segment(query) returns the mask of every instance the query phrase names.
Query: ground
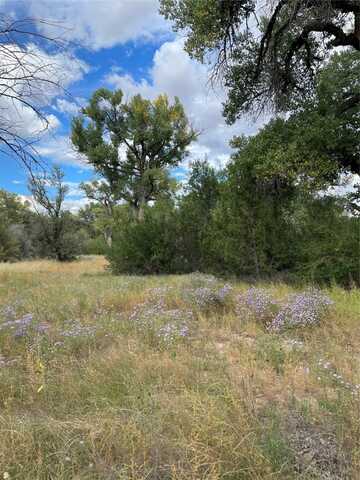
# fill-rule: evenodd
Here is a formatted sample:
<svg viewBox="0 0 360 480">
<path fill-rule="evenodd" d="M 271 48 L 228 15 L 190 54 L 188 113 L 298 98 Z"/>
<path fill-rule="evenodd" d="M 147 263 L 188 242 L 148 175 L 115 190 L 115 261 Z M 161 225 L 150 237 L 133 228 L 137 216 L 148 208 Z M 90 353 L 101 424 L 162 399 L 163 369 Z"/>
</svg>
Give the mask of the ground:
<svg viewBox="0 0 360 480">
<path fill-rule="evenodd" d="M 178 276 L 111 276 L 102 257 L 89 257 L 69 264 L 39 261 L 0 265 L 0 479 L 43 480 L 88 479 L 178 480 L 355 479 L 360 479 L 360 291 L 332 287 L 322 293 L 334 302 L 316 325 L 272 331 L 264 320 L 244 313 L 236 302 L 251 286 L 233 281 L 223 289 L 224 282 L 201 274 Z M 256 286 L 266 289 L 281 304 L 295 289 L 283 283 Z"/>
</svg>

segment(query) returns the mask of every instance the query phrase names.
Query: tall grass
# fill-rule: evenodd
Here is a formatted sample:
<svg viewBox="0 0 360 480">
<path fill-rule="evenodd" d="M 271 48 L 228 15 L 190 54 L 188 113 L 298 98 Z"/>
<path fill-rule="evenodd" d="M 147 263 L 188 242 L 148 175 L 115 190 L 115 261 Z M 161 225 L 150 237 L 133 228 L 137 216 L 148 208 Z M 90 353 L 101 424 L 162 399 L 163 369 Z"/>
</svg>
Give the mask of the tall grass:
<svg viewBox="0 0 360 480">
<path fill-rule="evenodd" d="M 28 480 L 102 479 L 163 480 L 207 479 L 246 480 L 280 479 L 357 479 L 360 468 L 360 367 L 360 294 L 358 290 L 346 291 L 335 287 L 327 291 L 334 304 L 318 325 L 270 333 L 255 317 L 240 316 L 235 304 L 237 295 L 250 287 L 244 284 L 236 284 L 224 301 L 207 293 L 222 286 L 217 280 L 198 275 L 146 277 L 111 276 L 102 257 L 95 257 L 64 265 L 48 261 L 26 262 L 0 267 L 0 478 Z M 15 337 L 14 330 L 1 327 L 10 319 L 18 319 L 32 313 L 32 323 L 24 335 Z M 182 318 L 182 311 L 189 325 L 185 335 L 175 335 L 170 341 L 161 334 Z M 265 287 L 280 301 L 293 291 L 283 283 Z M 196 292 L 202 295 L 200 302 L 195 299 Z"/>
</svg>

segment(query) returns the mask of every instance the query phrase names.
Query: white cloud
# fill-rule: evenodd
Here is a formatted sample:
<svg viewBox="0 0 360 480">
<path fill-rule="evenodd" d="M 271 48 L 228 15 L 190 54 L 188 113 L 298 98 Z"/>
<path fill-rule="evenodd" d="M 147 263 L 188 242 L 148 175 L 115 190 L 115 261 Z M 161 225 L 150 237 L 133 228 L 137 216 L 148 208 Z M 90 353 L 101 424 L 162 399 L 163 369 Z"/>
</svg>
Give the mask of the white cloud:
<svg viewBox="0 0 360 480">
<path fill-rule="evenodd" d="M 54 108 L 58 111 L 62 113 L 64 113 L 70 116 L 73 116 L 78 115 L 81 107 L 81 105 L 77 98 L 77 102 L 79 103 L 71 102 L 63 98 L 60 98 L 56 100 L 56 104 Z"/>
<path fill-rule="evenodd" d="M 85 197 L 81 197 L 83 198 L 73 199 L 65 199 L 64 203 L 63 204 L 65 210 L 68 210 L 73 213 L 77 213 L 80 209 L 84 207 L 91 202 Z"/>
<path fill-rule="evenodd" d="M 230 153 L 229 141 L 234 135 L 255 133 L 263 121 L 255 123 L 243 120 L 232 126 L 226 125 L 222 114 L 222 104 L 225 99 L 226 93 L 223 88 L 211 88 L 208 81 L 209 75 L 207 67 L 190 59 L 183 48 L 183 40 L 178 38 L 173 41 L 164 43 L 155 53 L 152 67 L 149 72 L 150 81 L 143 79 L 137 82 L 131 75 L 111 72 L 105 79 L 112 86 L 123 90 L 126 97 L 139 93 L 145 97 L 153 99 L 160 93 L 167 93 L 171 98 L 178 96 L 184 105 L 187 114 L 194 128 L 201 132 L 198 141 L 190 147 L 190 159 L 207 155 L 210 161 L 217 167 L 222 166 L 228 161 Z"/>
<path fill-rule="evenodd" d="M 90 167 L 87 163 L 85 157 L 75 151 L 68 136 L 57 135 L 55 136 L 50 136 L 43 140 L 36 147 L 37 151 L 40 155 L 49 159 L 53 163 L 63 165 L 80 166 L 84 169 L 89 169 Z"/>
<path fill-rule="evenodd" d="M 7 98 L 5 98 L 0 95 L 0 108 L 1 114 L 0 116 L 1 128 L 5 130 L 9 138 L 13 135 L 19 136 L 24 139 L 30 139 L 34 140 L 46 131 L 49 132 L 56 130 L 60 124 L 59 120 L 54 114 L 45 115 L 41 117 L 30 108 L 24 105 L 14 102 Z"/>
<path fill-rule="evenodd" d="M 340 178 L 340 183 L 336 186 L 330 187 L 324 192 L 327 194 L 337 196 L 345 196 L 348 194 L 356 191 L 356 187 L 360 184 L 360 175 L 348 173 L 349 174 L 342 174 Z"/>
<path fill-rule="evenodd" d="M 23 46 L 8 43 L 10 44 L 0 44 L 1 91 L 0 89 L 0 95 L 9 98 L 16 99 L 20 97 L 38 107 L 48 105 L 53 98 L 63 93 L 63 89 L 68 87 L 72 83 L 82 78 L 84 74 L 89 71 L 89 66 L 84 62 L 78 59 L 69 52 L 62 51 L 52 54 L 47 53 L 36 45 L 31 43 Z"/>
<path fill-rule="evenodd" d="M 71 181 L 67 181 L 63 183 L 68 187 L 68 190 L 67 195 L 71 197 L 84 197 L 84 193 L 82 189 L 80 187 L 80 183 Z"/>
<path fill-rule="evenodd" d="M 111 47 L 133 40 L 151 40 L 156 35 L 170 31 L 168 24 L 158 12 L 159 6 L 158 0 L 64 0 L 27 0 L 27 6 L 31 15 L 36 18 L 45 18 L 63 26 L 62 35 L 68 39 L 77 41 L 94 50 Z M 54 27 L 47 22 L 37 27 L 45 34 L 54 34 Z"/>
<path fill-rule="evenodd" d="M 81 79 L 88 70 L 88 65 L 65 52 L 58 52 L 54 54 L 49 54 L 34 44 L 25 45 L 21 47 L 13 44 L 0 44 L 0 68 L 1 72 L 0 99 L 0 121 L 2 136 L 6 141 L 13 142 L 15 137 L 19 137 L 23 140 L 34 142 L 54 131 L 60 126 L 60 122 L 56 115 L 45 113 L 44 108 L 48 105 L 72 83 Z"/>
<path fill-rule="evenodd" d="M 85 197 L 80 198 L 66 198 L 63 203 L 64 210 L 68 210 L 72 213 L 76 213 L 82 208 L 91 202 Z M 26 203 L 29 204 L 31 210 L 40 212 L 44 212 L 44 208 L 39 205 L 35 200 L 32 195 L 18 195 L 19 200 L 24 204 Z"/>
</svg>

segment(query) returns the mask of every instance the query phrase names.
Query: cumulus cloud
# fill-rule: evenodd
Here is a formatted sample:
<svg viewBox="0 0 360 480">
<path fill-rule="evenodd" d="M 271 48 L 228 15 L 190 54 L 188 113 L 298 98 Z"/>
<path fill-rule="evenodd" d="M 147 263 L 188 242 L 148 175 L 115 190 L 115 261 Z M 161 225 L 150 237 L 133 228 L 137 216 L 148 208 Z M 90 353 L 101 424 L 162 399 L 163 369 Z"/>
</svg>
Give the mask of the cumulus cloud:
<svg viewBox="0 0 360 480">
<path fill-rule="evenodd" d="M 51 159 L 52 162 L 57 164 L 75 166 L 79 167 L 80 166 L 84 169 L 89 169 L 90 167 L 86 161 L 85 157 L 75 151 L 68 136 L 62 135 L 50 136 L 40 142 L 37 148 L 37 152 L 42 156 Z"/>
<path fill-rule="evenodd" d="M 337 196 L 345 196 L 350 193 L 355 192 L 360 184 L 360 175 L 348 173 L 349 174 L 341 174 L 340 179 L 339 185 L 330 187 L 326 190 L 326 194 Z"/>
<path fill-rule="evenodd" d="M 44 135 L 54 131 L 60 126 L 60 122 L 56 115 L 44 112 L 44 108 L 48 105 L 72 83 L 81 79 L 88 70 L 88 65 L 65 52 L 50 54 L 33 44 L 19 46 L 12 44 L 0 44 L 0 68 L 1 72 L 0 101 L 0 119 L 2 139 L 10 143 L 19 138 L 25 143 L 29 141 L 34 142 Z"/>
<path fill-rule="evenodd" d="M 74 214 L 78 212 L 82 208 L 91 202 L 84 196 L 80 198 L 66 198 L 63 203 L 64 210 L 67 210 Z M 24 204 L 28 204 L 31 210 L 40 212 L 44 212 L 44 210 L 35 200 L 32 195 L 18 195 L 19 200 Z"/>
<path fill-rule="evenodd" d="M 30 139 L 34 140 L 45 132 L 51 132 L 57 129 L 60 124 L 59 120 L 55 115 L 51 114 L 40 117 L 30 108 L 22 104 L 18 105 L 9 99 L 0 96 L 0 106 L 1 114 L 0 118 L 1 124 L 1 128 L 7 132 L 8 136 L 15 135 L 25 139 Z"/>
<path fill-rule="evenodd" d="M 63 204 L 65 210 L 69 210 L 72 213 L 77 213 L 80 209 L 85 207 L 86 205 L 90 203 L 90 201 L 85 197 L 81 198 L 75 199 L 66 199 Z"/>
<path fill-rule="evenodd" d="M 76 98 L 77 102 L 72 102 L 68 100 L 63 98 L 60 98 L 56 100 L 56 104 L 54 107 L 56 110 L 60 112 L 68 115 L 72 117 L 72 116 L 78 115 L 81 107 L 81 103 L 84 101 L 81 99 L 77 99 Z"/>
<path fill-rule="evenodd" d="M 201 132 L 198 141 L 190 147 L 191 158 L 208 156 L 209 160 L 216 166 L 222 166 L 228 161 L 230 153 L 229 141 L 234 135 L 255 133 L 264 120 L 255 122 L 243 120 L 232 126 L 226 125 L 222 114 L 222 106 L 226 93 L 223 88 L 212 88 L 208 82 L 209 74 L 207 67 L 190 59 L 183 48 L 183 40 L 179 38 L 163 44 L 155 53 L 152 67 L 149 72 L 150 80 L 144 79 L 137 81 L 130 75 L 110 71 L 105 80 L 113 87 L 122 89 L 125 95 L 129 97 L 137 93 L 152 99 L 161 93 L 167 93 L 171 98 L 178 96 L 184 105 L 187 114 L 194 128 Z"/>
<path fill-rule="evenodd" d="M 166 21 L 158 14 L 159 5 L 158 0 L 103 0 L 99 1 L 87 0 L 64 0 L 60 1 L 38 0 L 27 0 L 27 7 L 31 15 L 36 18 L 45 18 L 64 25 L 63 35 L 69 39 L 77 41 L 90 48 L 96 50 L 110 47 L 130 41 L 139 39 L 150 40 L 162 33 L 168 32 L 169 28 Z M 45 22 L 38 27 L 46 34 L 53 34 L 54 27 Z"/>
<path fill-rule="evenodd" d="M 84 197 L 84 193 L 82 189 L 80 188 L 80 184 L 79 182 L 67 181 L 63 183 L 68 187 L 68 190 L 67 195 L 71 197 Z"/>
<path fill-rule="evenodd" d="M 59 51 L 55 53 L 49 53 L 42 49 L 37 45 L 31 43 L 21 46 L 13 44 L 0 44 L 0 51 L 1 85 L 0 93 L 1 97 L 9 98 L 16 102 L 20 97 L 25 100 L 38 107 L 48 105 L 53 98 L 63 93 L 63 89 L 65 89 L 71 84 L 83 78 L 83 75 L 89 71 L 89 66 L 84 62 L 73 55 L 68 51 Z"/>
</svg>

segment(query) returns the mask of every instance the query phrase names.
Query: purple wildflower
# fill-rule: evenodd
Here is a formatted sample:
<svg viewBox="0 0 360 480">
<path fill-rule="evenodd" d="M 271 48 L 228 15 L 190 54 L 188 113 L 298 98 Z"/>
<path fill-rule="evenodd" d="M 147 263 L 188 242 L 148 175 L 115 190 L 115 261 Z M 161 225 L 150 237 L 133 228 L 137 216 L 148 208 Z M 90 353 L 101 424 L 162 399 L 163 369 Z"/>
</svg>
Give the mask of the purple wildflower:
<svg viewBox="0 0 360 480">
<path fill-rule="evenodd" d="M 187 298 L 190 298 L 191 303 L 195 304 L 196 307 L 200 309 L 210 309 L 211 307 L 222 306 L 225 304 L 228 297 L 232 289 L 230 285 L 227 284 L 222 287 L 214 286 L 199 287 L 192 290 L 186 290 L 185 293 Z"/>
<path fill-rule="evenodd" d="M 46 334 L 49 329 L 49 325 L 45 323 L 41 323 L 37 325 L 34 328 L 35 331 L 40 334 Z"/>
<path fill-rule="evenodd" d="M 253 288 L 248 289 L 244 294 L 240 294 L 237 298 L 237 305 L 236 309 L 237 313 L 240 317 L 250 315 L 263 322 L 268 321 L 271 317 L 276 306 L 275 300 L 272 297 L 266 290 L 259 288 L 251 287 Z"/>
<path fill-rule="evenodd" d="M 3 330 L 9 330 L 15 332 L 12 334 L 16 337 L 20 337 L 25 336 L 28 332 L 29 327 L 30 327 L 33 320 L 33 318 L 32 314 L 27 314 L 25 315 L 19 319 L 13 320 L 9 320 L 1 325 L 0 326 L 0 331 Z"/>
<path fill-rule="evenodd" d="M 296 294 L 291 295 L 286 303 L 282 307 L 269 326 L 269 330 L 278 331 L 286 328 L 302 326 L 310 326 L 318 324 L 323 316 L 328 310 L 329 306 L 333 304 L 332 300 L 317 289 L 309 289 L 309 290 Z"/>
<path fill-rule="evenodd" d="M 89 337 L 94 336 L 97 330 L 95 326 L 90 326 L 82 325 L 78 322 L 73 322 L 69 324 L 69 328 L 61 332 L 61 336 L 71 338 L 85 337 Z"/>
<path fill-rule="evenodd" d="M 169 344 L 173 343 L 178 339 L 187 337 L 189 334 L 189 327 L 186 322 L 179 322 L 181 323 L 173 322 L 169 322 L 163 326 L 158 330 L 157 335 L 164 343 Z"/>
</svg>

